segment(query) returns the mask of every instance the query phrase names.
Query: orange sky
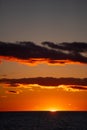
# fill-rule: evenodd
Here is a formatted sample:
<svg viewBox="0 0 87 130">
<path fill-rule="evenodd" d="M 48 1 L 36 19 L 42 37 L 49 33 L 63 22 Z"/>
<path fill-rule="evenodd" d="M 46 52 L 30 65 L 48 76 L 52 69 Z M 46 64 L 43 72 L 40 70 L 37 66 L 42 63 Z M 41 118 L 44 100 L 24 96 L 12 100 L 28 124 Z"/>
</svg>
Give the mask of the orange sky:
<svg viewBox="0 0 87 130">
<path fill-rule="evenodd" d="M 61 110 L 59 111 L 65 110 L 80 111 L 86 111 L 87 109 L 87 67 L 86 63 L 87 59 L 86 55 L 87 43 L 64 43 L 63 49 L 67 49 L 68 54 L 61 49 L 57 51 L 57 50 L 53 48 L 49 49 L 29 42 L 30 43 L 8 43 L 8 44 L 3 42 L 3 43 L 4 44 L 0 43 L 1 50 L 0 57 L 1 64 L 0 62 L 0 111 L 39 111 L 48 110 L 50 111 L 51 109 L 56 110 Z M 62 47 L 62 43 L 60 44 L 50 43 L 50 42 L 47 44 L 51 45 L 51 44 L 58 47 Z M 41 55 L 41 57 L 47 57 L 38 59 Z M 84 55 L 80 53 L 84 51 Z M 34 60 L 35 64 L 33 64 L 33 59 Z M 30 57 L 31 56 L 31 59 L 26 57 Z M 42 51 L 37 50 L 39 49 L 42 50 Z M 73 48 L 71 47 L 68 46 L 73 46 Z M 16 52 L 14 49 L 15 46 Z M 36 57 L 34 59 L 32 57 Z M 61 60 L 64 59 L 65 57 L 65 60 Z M 23 52 L 20 51 L 22 50 Z M 43 55 L 42 53 L 43 50 Z M 27 53 L 26 52 L 27 49 Z"/>
<path fill-rule="evenodd" d="M 8 87 L 8 86 L 4 84 L 0 85 L 2 86 L 0 94 L 0 111 L 17 111 L 15 110 L 24 111 L 28 110 L 27 111 L 46 110 L 50 111 L 51 109 L 58 110 L 85 110 L 83 111 L 87 110 L 87 92 L 83 90 L 82 90 L 66 89 L 68 87 L 63 85 L 59 86 L 61 87 L 54 86 L 56 87 L 51 86 L 49 87 L 37 85 L 28 85 L 30 86 L 24 85 L 20 85 L 20 87 L 16 88 L 12 87 Z"/>
<path fill-rule="evenodd" d="M 21 0 L 21 4 L 19 0 L 2 0 L 0 3 L 0 111 L 16 111 L 30 110 L 28 111 L 35 110 L 49 110 L 53 109 L 58 110 L 80 110 L 87 111 L 87 0 L 79 0 L 79 4 L 76 0 L 31 0 Z"/>
</svg>

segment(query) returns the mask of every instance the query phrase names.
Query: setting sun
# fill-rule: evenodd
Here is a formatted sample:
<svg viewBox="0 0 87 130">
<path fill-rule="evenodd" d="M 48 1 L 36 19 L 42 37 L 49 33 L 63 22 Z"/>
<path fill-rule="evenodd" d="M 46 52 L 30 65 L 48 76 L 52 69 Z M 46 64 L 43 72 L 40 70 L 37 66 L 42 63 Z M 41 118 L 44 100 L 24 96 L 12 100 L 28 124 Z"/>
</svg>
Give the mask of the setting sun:
<svg viewBox="0 0 87 130">
<path fill-rule="evenodd" d="M 56 112 L 60 110 L 56 108 L 48 108 L 50 109 L 46 109 L 51 112 Z"/>
<path fill-rule="evenodd" d="M 52 109 L 48 111 L 53 112 L 59 111 L 55 109 Z"/>
</svg>

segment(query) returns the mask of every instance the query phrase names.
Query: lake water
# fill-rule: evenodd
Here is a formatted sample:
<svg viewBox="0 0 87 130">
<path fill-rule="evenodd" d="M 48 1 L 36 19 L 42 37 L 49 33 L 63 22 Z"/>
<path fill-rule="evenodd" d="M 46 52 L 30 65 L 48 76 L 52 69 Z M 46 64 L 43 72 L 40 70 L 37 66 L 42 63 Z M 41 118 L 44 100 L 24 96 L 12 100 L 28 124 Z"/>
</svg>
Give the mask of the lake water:
<svg viewBox="0 0 87 130">
<path fill-rule="evenodd" d="M 87 112 L 71 112 L 65 111 L 67 112 L 58 111 L 60 112 L 53 112 L 55 113 L 49 112 L 0 112 L 0 130 L 87 130 Z"/>
</svg>

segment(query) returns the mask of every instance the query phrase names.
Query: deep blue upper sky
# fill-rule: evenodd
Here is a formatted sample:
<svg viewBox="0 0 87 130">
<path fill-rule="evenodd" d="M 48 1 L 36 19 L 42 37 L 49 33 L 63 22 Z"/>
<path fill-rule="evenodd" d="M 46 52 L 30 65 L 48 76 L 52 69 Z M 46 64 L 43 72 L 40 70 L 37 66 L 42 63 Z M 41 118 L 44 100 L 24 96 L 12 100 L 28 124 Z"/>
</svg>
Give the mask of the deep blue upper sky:
<svg viewBox="0 0 87 130">
<path fill-rule="evenodd" d="M 38 43 L 44 41 L 64 42 L 66 41 L 70 42 L 75 41 L 87 41 L 87 0 L 0 0 L 0 40 L 3 41 L 23 41 L 21 40 L 29 41 L 33 41 Z"/>
</svg>

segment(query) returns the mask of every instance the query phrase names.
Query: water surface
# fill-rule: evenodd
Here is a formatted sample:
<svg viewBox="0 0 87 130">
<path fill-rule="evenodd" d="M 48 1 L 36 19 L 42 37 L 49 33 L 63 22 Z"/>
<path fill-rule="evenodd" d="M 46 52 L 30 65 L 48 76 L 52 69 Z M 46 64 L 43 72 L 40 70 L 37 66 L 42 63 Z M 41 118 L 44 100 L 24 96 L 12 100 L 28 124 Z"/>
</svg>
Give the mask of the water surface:
<svg viewBox="0 0 87 130">
<path fill-rule="evenodd" d="M 74 112 L 64 111 L 60 111 L 52 113 L 52 112 L 41 111 L 35 112 L 36 111 L 32 112 L 0 112 L 0 130 L 87 130 L 87 112 Z"/>
</svg>

